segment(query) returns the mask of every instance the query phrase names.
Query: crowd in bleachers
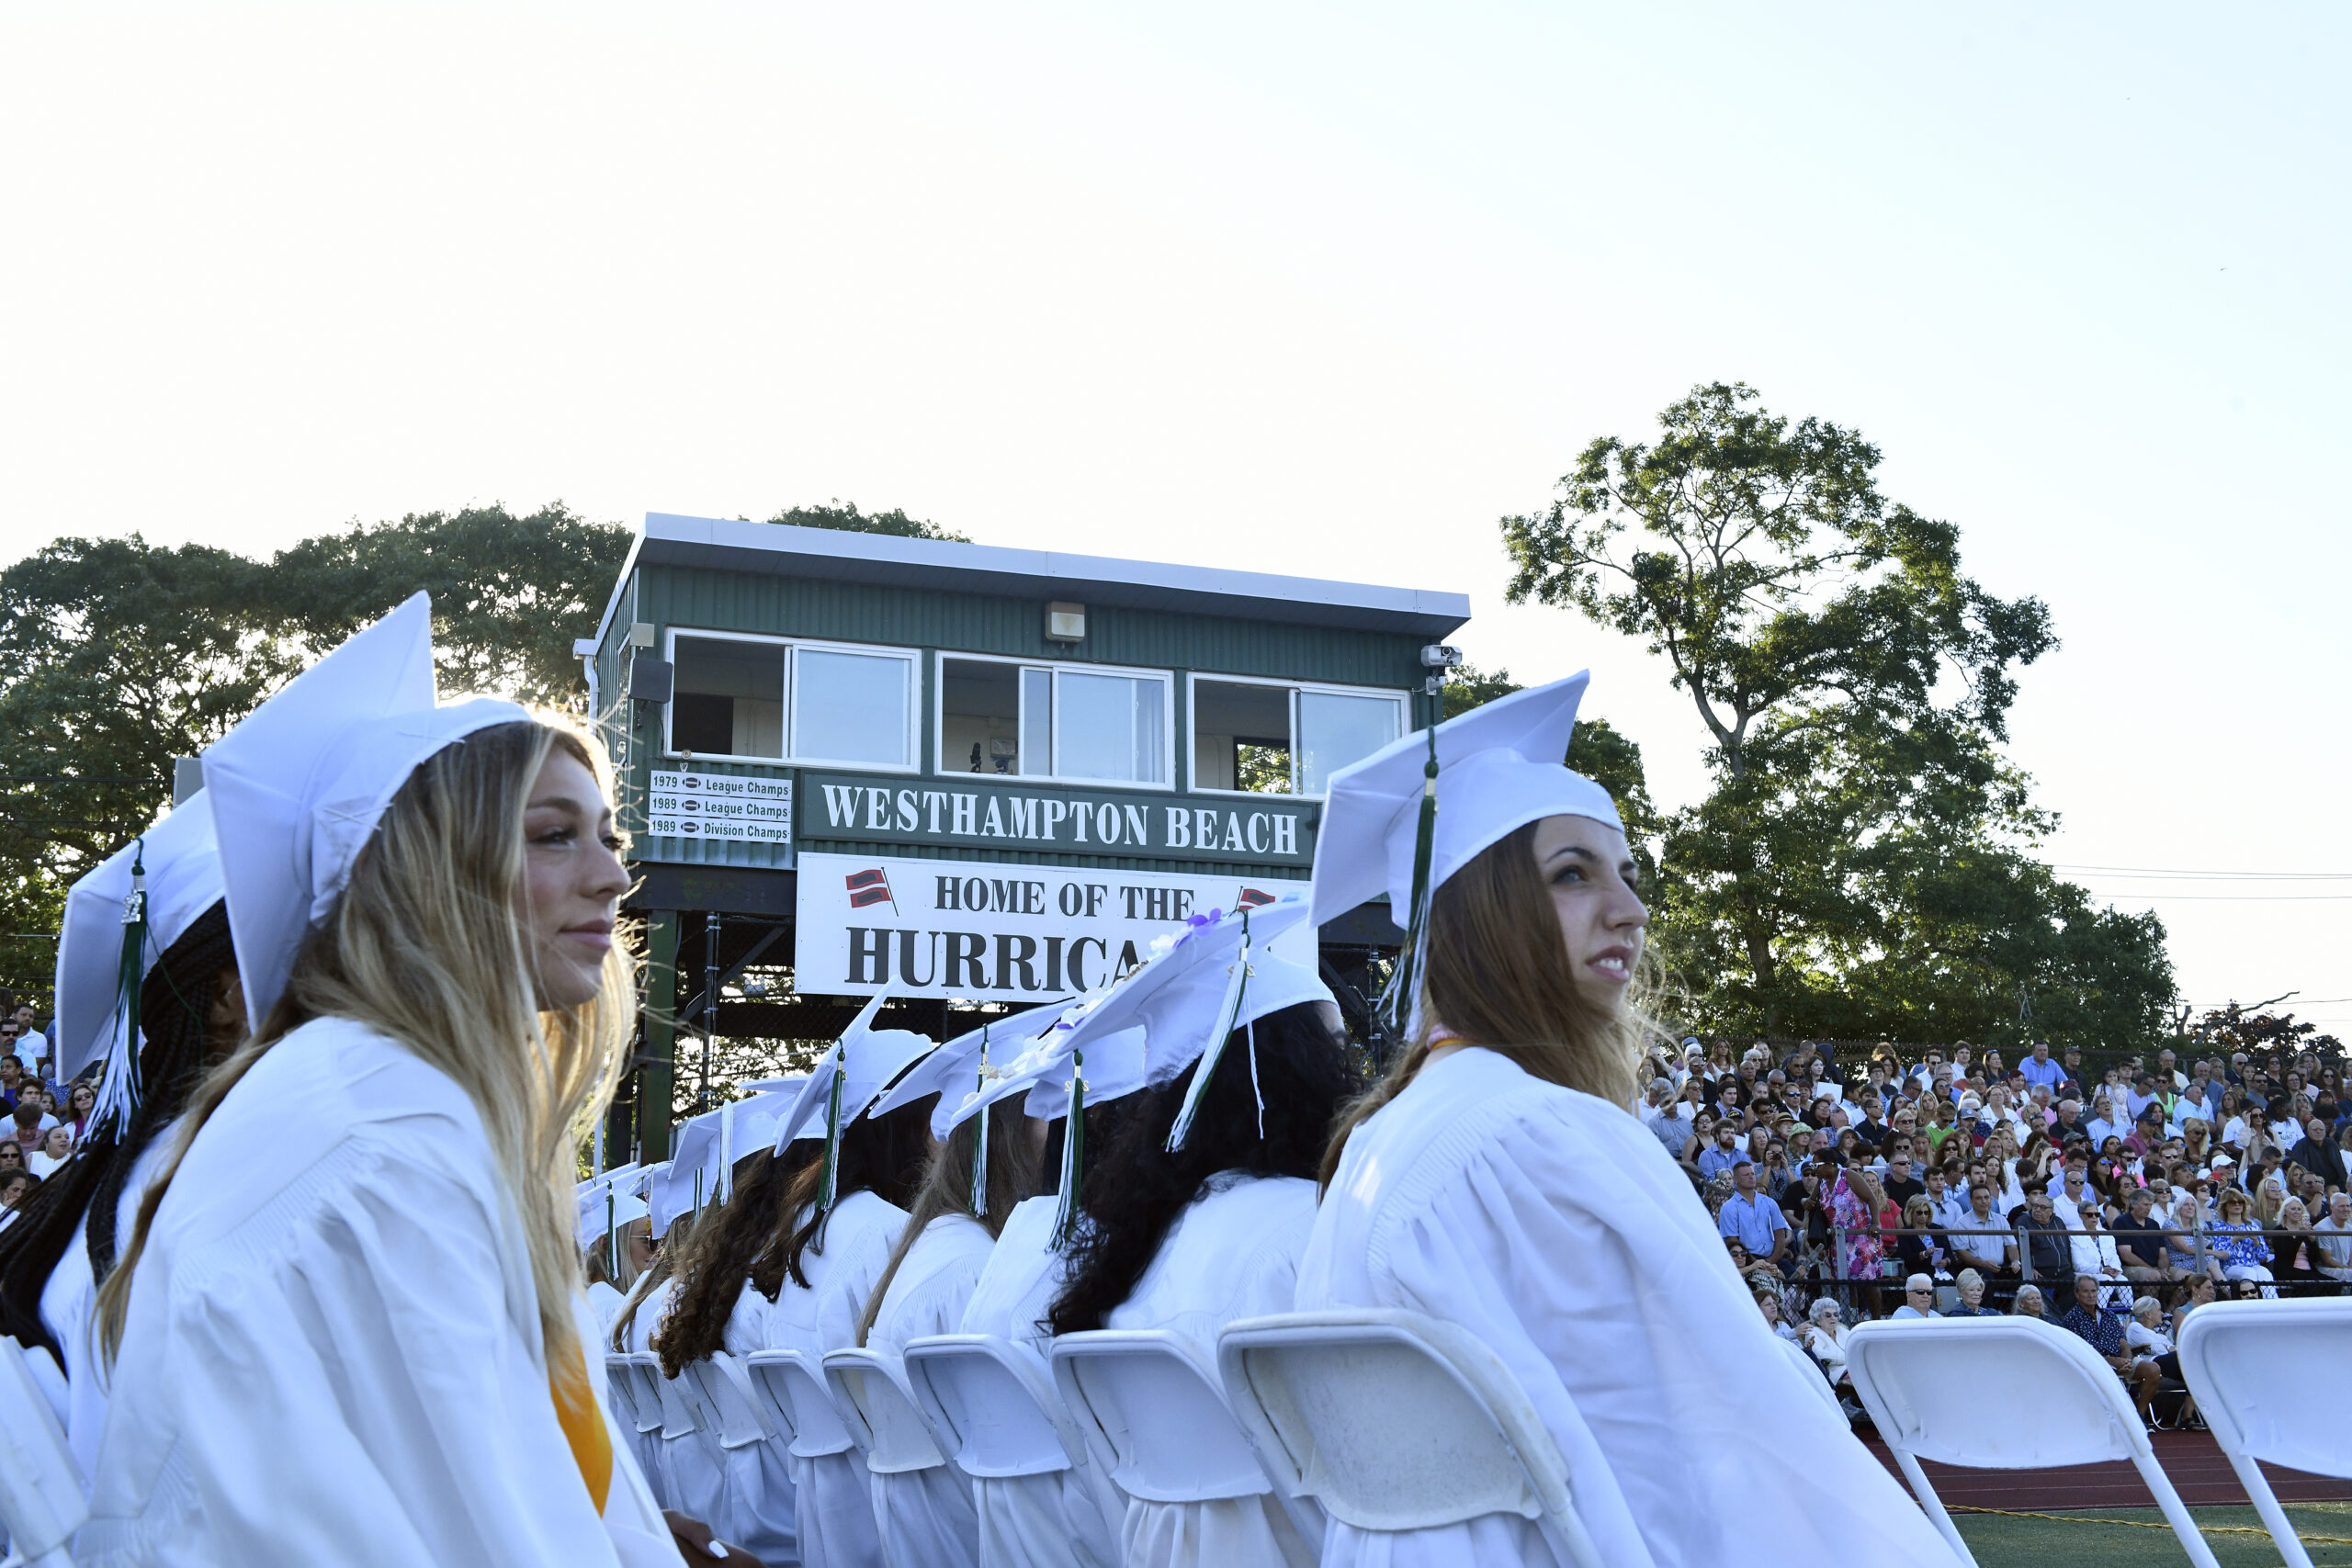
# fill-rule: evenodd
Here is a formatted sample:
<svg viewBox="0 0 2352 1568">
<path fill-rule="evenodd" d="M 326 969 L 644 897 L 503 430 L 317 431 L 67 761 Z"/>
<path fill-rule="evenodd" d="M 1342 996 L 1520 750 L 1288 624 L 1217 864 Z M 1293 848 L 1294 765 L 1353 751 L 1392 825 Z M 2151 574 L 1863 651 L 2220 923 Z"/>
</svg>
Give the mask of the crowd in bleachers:
<svg viewBox="0 0 2352 1568">
<path fill-rule="evenodd" d="M 2185 1038 L 2179 1046 L 2086 1067 L 2081 1051 L 2038 1043 L 2012 1059 L 1962 1043 L 1906 1058 L 1888 1045 L 1838 1055 L 1825 1044 L 1683 1047 L 1650 1055 L 1644 1121 L 1701 1193 L 1773 1332 L 1807 1348 L 1835 1382 L 1843 1377 L 1845 1327 L 1864 1319 L 2020 1313 L 2077 1331 L 2115 1364 L 2151 1413 L 2184 1315 L 2205 1301 L 2352 1291 L 2352 1102 L 2343 1095 L 2344 1062 L 2305 1051 L 2211 1050 Z"/>
</svg>

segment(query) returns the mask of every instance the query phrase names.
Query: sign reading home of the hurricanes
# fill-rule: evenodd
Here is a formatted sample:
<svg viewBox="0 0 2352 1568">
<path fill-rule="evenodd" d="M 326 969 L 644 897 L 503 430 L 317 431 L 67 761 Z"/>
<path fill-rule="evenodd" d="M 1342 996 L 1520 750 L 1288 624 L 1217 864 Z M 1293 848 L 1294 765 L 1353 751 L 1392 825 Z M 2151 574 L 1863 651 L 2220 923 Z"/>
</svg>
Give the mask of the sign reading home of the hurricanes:
<svg viewBox="0 0 2352 1568">
<path fill-rule="evenodd" d="M 805 774 L 799 840 L 987 848 L 1034 853 L 1222 862 L 1307 868 L 1313 860 L 1317 803 L 1285 795 L 1181 796 L 1138 792 L 1035 787 L 950 777 L 896 782 L 866 775 Z"/>
<path fill-rule="evenodd" d="M 1229 912 L 1307 894 L 1306 882 L 1247 874 L 1192 874 L 1101 870 L 1004 863 L 819 853 L 803 851 L 798 857 L 795 965 L 800 987 L 814 992 L 1026 1001 L 1075 994 L 1118 977 L 1148 955 L 1155 939 L 1182 931 L 1187 919 L 1216 908 Z M 1313 930 L 1303 927 L 1304 962 L 1314 962 Z"/>
<path fill-rule="evenodd" d="M 655 836 L 783 844 L 791 842 L 793 785 L 791 779 L 655 770 L 650 773 L 646 831 Z"/>
</svg>

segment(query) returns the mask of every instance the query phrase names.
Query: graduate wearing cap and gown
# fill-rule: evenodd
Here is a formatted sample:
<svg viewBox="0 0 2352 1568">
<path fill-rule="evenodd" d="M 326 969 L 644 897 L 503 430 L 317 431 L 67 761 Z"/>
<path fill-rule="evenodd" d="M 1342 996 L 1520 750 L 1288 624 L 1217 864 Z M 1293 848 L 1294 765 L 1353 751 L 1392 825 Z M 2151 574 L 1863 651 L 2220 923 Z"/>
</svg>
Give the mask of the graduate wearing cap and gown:
<svg viewBox="0 0 2352 1568">
<path fill-rule="evenodd" d="M 1466 1327 L 1508 1364 L 1576 1471 L 1615 1482 L 1579 1487 L 1579 1509 L 1603 1562 L 1690 1568 L 1880 1562 L 1947 1568 L 1955 1558 L 1919 1509 L 1774 1345 L 1689 1181 L 1632 1112 L 1636 1043 L 1622 1010 L 1645 922 L 1615 810 L 1603 791 L 1562 765 L 1585 676 L 1502 698 L 1334 774 L 1319 832 L 1313 896 L 1318 924 L 1385 889 L 1409 936 L 1396 992 L 1384 1000 L 1414 1043 L 1344 1139 L 1299 1272 L 1295 1307 L 1409 1309 Z M 1332 1521 L 1323 1548 L 1327 1567 L 1550 1564 L 1555 1557 L 1528 1520 L 1495 1514 L 1440 1529 L 1382 1534 Z M 1538 1015 L 1549 1038 L 1507 1040 L 1481 1020 Z M 1607 1097 L 1567 1087 L 1552 1073 L 1610 1085 Z"/>
<path fill-rule="evenodd" d="M 885 998 L 877 995 L 818 1065 L 797 1106 L 782 1122 L 778 1149 L 812 1124 L 826 1130 L 814 1201 L 790 1211 L 787 1224 L 801 1240 L 763 1322 L 763 1348 L 801 1352 L 816 1367 L 827 1351 L 856 1345 L 865 1309 L 909 1217 L 899 1199 L 910 1202 L 929 1151 L 923 1133 L 929 1108 L 918 1102 L 876 1118 L 865 1114 L 907 1068 L 934 1047 L 931 1039 L 911 1032 L 871 1027 Z M 832 1568 L 885 1568 L 865 1456 L 854 1450 L 838 1455 L 788 1455 L 805 1559 Z"/>
<path fill-rule="evenodd" d="M 70 1162 L 49 1179 L 20 1221 L 0 1238 L 0 1327 L 29 1348 L 46 1343 L 59 1354 L 68 1388 L 65 1430 L 69 1447 L 86 1477 L 95 1464 L 107 1397 L 91 1337 L 98 1281 L 132 1232 L 139 1203 L 171 1147 L 170 1127 L 208 1062 L 226 1054 L 243 1035 L 209 802 L 201 789 L 145 834 L 107 859 L 69 888 L 57 965 L 57 1077 L 69 1082 L 96 1061 L 105 1066 L 91 1125 Z"/>
<path fill-rule="evenodd" d="M 678 1551 L 586 1369 L 593 1337 L 560 1167 L 572 1114 L 590 1115 L 625 1043 L 634 998 L 609 924 L 628 877 L 605 844 L 602 793 L 593 748 L 502 702 L 434 706 L 429 605 L 421 594 L 294 681 L 204 757 L 244 1002 L 256 1033 L 188 1106 L 189 1141 L 101 1297 L 102 1321 L 121 1335 L 87 1519 L 73 1550 L 83 1568 L 136 1564 L 676 1564 Z M 494 1137 L 471 1080 L 552 1059 L 570 1076 L 532 1096 L 541 1125 L 546 1162 Z M 500 864 L 522 867 L 526 883 L 469 897 L 467 880 L 497 878 Z"/>
<path fill-rule="evenodd" d="M 1085 1232 L 1072 1246 L 1069 1276 L 1052 1305 L 1052 1325 L 1058 1335 L 1101 1328 L 1170 1330 L 1188 1337 L 1213 1361 L 1219 1332 L 1234 1319 L 1289 1311 L 1317 1207 L 1316 1174 L 1334 1116 L 1356 1090 L 1335 999 L 1311 967 L 1281 955 L 1283 943 L 1314 953 L 1304 899 L 1203 920 L 1173 949 L 1125 979 L 1073 1032 L 1080 1047 L 1099 1030 L 1142 1021 L 1151 1089 L 1112 1145 L 1091 1163 Z M 1315 1568 L 1324 1521 L 1312 1502 L 1291 1507 L 1270 1491 L 1256 1497 L 1172 1504 L 1129 1497 L 1121 1526 L 1125 1568 Z"/>
<path fill-rule="evenodd" d="M 1138 1028 L 1101 1039 L 1080 1062 L 1069 1045 L 1069 1032 L 1093 1000 L 1065 1011 L 1006 1067 L 986 1091 L 970 1096 L 950 1114 L 958 1122 L 987 1110 L 991 1116 L 1010 1113 L 1017 1101 L 1036 1121 L 1064 1124 L 1057 1192 L 1023 1200 L 1009 1214 L 967 1303 L 957 1333 L 989 1335 L 1034 1358 L 1039 1373 L 1049 1378 L 1050 1304 L 1066 1279 L 1066 1247 L 1072 1233 L 1086 1223 L 1078 1202 L 1087 1138 L 1105 1119 L 1095 1113 L 1144 1088 L 1143 1035 Z M 1123 1504 L 1107 1481 L 1084 1459 L 1066 1470 L 1025 1476 L 974 1478 L 983 1564 L 1019 1563 L 1037 1568 L 1120 1568 L 1116 1525 Z"/>
</svg>

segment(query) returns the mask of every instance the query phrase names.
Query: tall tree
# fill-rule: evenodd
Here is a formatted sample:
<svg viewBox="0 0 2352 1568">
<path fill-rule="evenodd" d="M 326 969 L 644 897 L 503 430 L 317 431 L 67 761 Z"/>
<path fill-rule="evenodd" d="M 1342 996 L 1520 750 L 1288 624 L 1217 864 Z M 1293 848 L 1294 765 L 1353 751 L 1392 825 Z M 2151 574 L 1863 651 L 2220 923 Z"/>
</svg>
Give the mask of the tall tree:
<svg viewBox="0 0 2352 1568">
<path fill-rule="evenodd" d="M 445 692 L 492 693 L 559 706 L 580 699 L 582 674 L 571 642 L 594 632 L 632 536 L 627 527 L 587 521 L 556 502 L 519 517 L 499 505 L 421 513 L 307 539 L 277 556 L 266 577 L 271 600 L 311 652 L 322 654 L 421 589 L 433 595 L 437 675 Z"/>
<path fill-rule="evenodd" d="M 1713 784 L 1704 801 L 1667 819 L 1660 946 L 1701 1021 L 1729 1031 L 1951 1037 L 1961 1021 L 1986 1035 L 1999 1010 L 2081 1019 L 2075 1027 L 2154 1031 L 2172 991 L 2159 924 L 2103 918 L 2024 855 L 2052 822 L 2031 804 L 2030 782 L 1999 754 L 2019 671 L 2056 645 L 2043 604 L 1991 595 L 1962 570 L 1957 527 L 1884 499 L 1875 482 L 1881 453 L 1856 433 L 1815 418 L 1793 422 L 1761 409 L 1751 388 L 1718 383 L 1700 387 L 1662 412 L 1657 441 L 1593 440 L 1542 511 L 1500 521 L 1514 570 L 1509 598 L 1560 605 L 1647 643 L 1700 719 Z"/>
<path fill-rule="evenodd" d="M 864 514 L 854 502 L 842 502 L 837 499 L 826 504 L 796 506 L 778 513 L 768 523 L 879 534 L 888 536 L 971 543 L 968 536 L 949 530 L 927 521 L 912 519 L 901 509 Z"/>
</svg>

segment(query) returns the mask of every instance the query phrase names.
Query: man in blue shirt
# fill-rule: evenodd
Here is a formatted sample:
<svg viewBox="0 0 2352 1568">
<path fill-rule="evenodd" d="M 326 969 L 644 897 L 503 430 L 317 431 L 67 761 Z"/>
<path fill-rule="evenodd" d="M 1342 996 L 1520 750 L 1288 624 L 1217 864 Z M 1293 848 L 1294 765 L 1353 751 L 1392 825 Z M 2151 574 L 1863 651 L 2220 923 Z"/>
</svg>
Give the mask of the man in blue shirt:
<svg viewBox="0 0 2352 1568">
<path fill-rule="evenodd" d="M 1784 1269 L 1791 1231 L 1781 1210 L 1772 1199 L 1758 1191 L 1755 1167 L 1744 1156 L 1732 1167 L 1735 1192 L 1724 1204 L 1719 1219 L 1719 1233 L 1726 1238 L 1738 1240 L 1754 1258 Z"/>
<path fill-rule="evenodd" d="M 1714 1144 L 1701 1152 L 1696 1162 L 1702 1181 L 1711 1181 L 1720 1175 L 1730 1172 L 1736 1165 L 1748 1159 L 1738 1146 L 1738 1128 L 1727 1115 L 1718 1122 L 1713 1130 Z"/>
<path fill-rule="evenodd" d="M 2051 1059 L 2049 1044 L 2046 1041 L 2038 1041 L 2033 1044 L 2031 1054 L 2018 1068 L 2029 1086 L 2043 1086 L 2053 1089 L 2065 1079 L 2065 1071 L 2062 1065 Z"/>
<path fill-rule="evenodd" d="M 2059 1325 L 2077 1335 L 2092 1347 L 2132 1390 L 2134 1402 L 2143 1420 L 2153 1427 L 2153 1402 L 2162 1376 L 2153 1360 L 2135 1363 L 2125 1340 L 2125 1325 L 2122 1314 L 2102 1310 L 2099 1304 L 2101 1282 L 2097 1276 L 2086 1274 L 2075 1279 L 2074 1303 L 2059 1320 Z"/>
</svg>

